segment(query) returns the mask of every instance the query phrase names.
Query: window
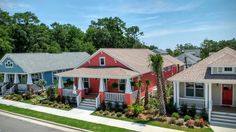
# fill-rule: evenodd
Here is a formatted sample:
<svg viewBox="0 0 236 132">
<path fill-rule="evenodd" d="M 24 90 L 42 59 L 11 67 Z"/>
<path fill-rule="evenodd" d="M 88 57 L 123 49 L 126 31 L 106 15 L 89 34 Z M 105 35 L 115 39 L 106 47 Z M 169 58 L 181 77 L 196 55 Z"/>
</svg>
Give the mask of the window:
<svg viewBox="0 0 236 132">
<path fill-rule="evenodd" d="M 99 61 L 100 66 L 105 66 L 105 57 L 101 57 L 100 56 Z"/>
<path fill-rule="evenodd" d="M 186 83 L 186 96 L 195 97 L 204 97 L 204 83 Z"/>
<path fill-rule="evenodd" d="M 233 68 L 231 67 L 224 67 L 224 72 L 232 72 L 233 70 Z"/>
<path fill-rule="evenodd" d="M 120 79 L 119 82 L 119 91 L 124 92 L 125 90 L 126 80 L 124 79 Z"/>
<path fill-rule="evenodd" d="M 194 96 L 194 83 L 186 83 L 186 96 Z"/>
<path fill-rule="evenodd" d="M 89 84 L 89 79 L 87 78 L 83 78 L 83 84 L 84 88 L 89 88 L 90 87 Z"/>
<path fill-rule="evenodd" d="M 36 73 L 31 75 L 32 77 L 32 79 L 33 83 L 34 83 L 40 80 L 41 78 L 41 73 Z"/>
<path fill-rule="evenodd" d="M 11 60 L 7 60 L 5 63 L 5 67 L 8 68 L 13 68 L 13 62 Z"/>
</svg>

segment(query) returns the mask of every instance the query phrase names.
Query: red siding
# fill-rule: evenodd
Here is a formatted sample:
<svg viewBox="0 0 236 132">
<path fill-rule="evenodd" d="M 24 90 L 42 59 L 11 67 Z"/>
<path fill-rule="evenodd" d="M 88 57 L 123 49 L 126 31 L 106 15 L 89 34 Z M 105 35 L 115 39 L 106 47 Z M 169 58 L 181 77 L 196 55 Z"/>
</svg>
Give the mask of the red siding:
<svg viewBox="0 0 236 132">
<path fill-rule="evenodd" d="M 92 58 L 87 62 L 80 67 L 88 67 L 95 66 L 99 66 L 99 58 L 101 57 L 105 57 L 105 62 L 106 66 L 116 66 L 118 67 L 127 68 L 127 67 L 118 61 L 117 61 L 113 58 L 107 54 L 103 52 L 98 53 L 96 56 L 95 56 Z"/>
</svg>

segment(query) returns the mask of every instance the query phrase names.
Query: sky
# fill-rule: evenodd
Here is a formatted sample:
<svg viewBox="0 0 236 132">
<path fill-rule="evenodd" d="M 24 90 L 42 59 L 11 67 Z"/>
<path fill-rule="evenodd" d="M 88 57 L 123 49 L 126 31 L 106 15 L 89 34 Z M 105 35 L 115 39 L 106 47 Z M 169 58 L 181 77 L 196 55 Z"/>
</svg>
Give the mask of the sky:
<svg viewBox="0 0 236 132">
<path fill-rule="evenodd" d="M 118 16 L 125 22 L 127 26 L 139 26 L 140 30 L 144 32 L 144 36 L 140 37 L 140 40 L 148 44 L 151 44 L 163 49 L 170 48 L 175 48 L 177 44 L 191 43 L 199 46 L 204 39 L 221 40 L 236 38 L 236 0 L 0 0 L 0 8 L 13 14 L 16 12 L 21 12 L 30 11 L 36 14 L 42 23 L 49 25 L 54 22 L 58 22 L 62 24 L 66 24 L 69 23 L 75 25 L 85 31 L 92 20 L 105 17 L 113 17 Z"/>
</svg>

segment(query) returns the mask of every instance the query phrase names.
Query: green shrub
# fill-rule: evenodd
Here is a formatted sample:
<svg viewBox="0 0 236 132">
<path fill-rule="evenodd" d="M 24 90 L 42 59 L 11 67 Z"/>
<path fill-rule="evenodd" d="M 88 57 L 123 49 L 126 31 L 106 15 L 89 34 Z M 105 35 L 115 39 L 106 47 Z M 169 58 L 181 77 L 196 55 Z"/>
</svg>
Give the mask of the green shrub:
<svg viewBox="0 0 236 132">
<path fill-rule="evenodd" d="M 50 101 L 54 101 L 56 99 L 55 94 L 55 89 L 53 87 L 49 87 L 46 92 L 47 93 L 47 97 Z"/>
<path fill-rule="evenodd" d="M 186 115 L 188 111 L 188 107 L 187 104 L 182 104 L 180 108 L 180 111 L 182 115 Z"/>
<path fill-rule="evenodd" d="M 196 106 L 194 105 L 192 105 L 190 109 L 188 111 L 188 115 L 192 116 L 193 118 L 196 114 Z"/>
<path fill-rule="evenodd" d="M 184 120 L 182 119 L 180 119 L 176 121 L 176 125 L 181 126 L 185 125 L 184 124 Z"/>
<path fill-rule="evenodd" d="M 147 107 L 148 110 L 152 112 L 150 113 L 153 113 L 158 114 L 159 112 L 159 105 L 160 103 L 158 102 L 160 101 L 155 98 L 150 98 L 150 99 L 146 107 Z"/>
<path fill-rule="evenodd" d="M 134 115 L 134 116 L 138 116 L 139 114 L 143 112 L 144 108 L 142 105 L 137 104 L 133 104 L 132 107 L 132 111 Z"/>
<path fill-rule="evenodd" d="M 26 92 L 22 94 L 23 99 L 26 100 L 31 99 L 31 93 L 30 92 Z"/>
<path fill-rule="evenodd" d="M 122 115 L 122 113 L 121 112 L 117 112 L 117 117 L 121 117 Z"/>
<path fill-rule="evenodd" d="M 34 98 L 30 100 L 33 105 L 36 105 L 40 103 L 40 101 L 36 98 Z"/>
<path fill-rule="evenodd" d="M 191 116 L 187 115 L 184 116 L 184 121 L 187 121 L 191 119 Z"/>
<path fill-rule="evenodd" d="M 200 119 L 201 118 L 200 115 L 196 115 L 195 114 L 194 119 Z"/>
<path fill-rule="evenodd" d="M 103 115 L 105 116 L 109 115 L 109 111 L 104 111 Z"/>
<path fill-rule="evenodd" d="M 171 124 L 176 124 L 176 118 L 175 117 L 171 117 L 168 123 Z"/>
<path fill-rule="evenodd" d="M 194 122 L 195 124 L 194 120 L 191 119 L 186 122 L 186 126 L 189 128 L 194 128 Z"/>
<path fill-rule="evenodd" d="M 208 120 L 208 115 L 205 108 L 204 107 L 201 111 L 200 115 L 204 120 Z"/>
<path fill-rule="evenodd" d="M 167 121 L 167 120 L 166 116 L 159 116 L 158 119 L 160 122 L 164 122 Z"/>
<path fill-rule="evenodd" d="M 171 116 L 177 119 L 179 118 L 179 114 L 176 112 L 174 112 L 174 114 L 173 112 Z"/>
</svg>

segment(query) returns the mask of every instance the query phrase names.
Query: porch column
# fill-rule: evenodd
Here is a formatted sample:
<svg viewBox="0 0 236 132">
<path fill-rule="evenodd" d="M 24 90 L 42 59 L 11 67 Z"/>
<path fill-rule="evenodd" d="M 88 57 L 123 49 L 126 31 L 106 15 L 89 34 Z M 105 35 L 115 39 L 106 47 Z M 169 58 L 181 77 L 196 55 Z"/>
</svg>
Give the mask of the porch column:
<svg viewBox="0 0 236 132">
<path fill-rule="evenodd" d="M 18 84 L 19 83 L 19 79 L 18 74 L 14 74 L 14 84 Z"/>
<path fill-rule="evenodd" d="M 9 79 L 8 74 L 4 73 L 4 83 L 9 82 Z"/>
<path fill-rule="evenodd" d="M 58 95 L 62 97 L 63 95 L 63 88 L 64 86 L 62 77 L 59 76 L 58 83 Z"/>
<path fill-rule="evenodd" d="M 27 74 L 27 84 L 29 85 L 33 84 L 31 74 Z"/>
<path fill-rule="evenodd" d="M 130 78 L 129 78 L 127 79 L 126 80 L 125 94 L 125 103 L 128 105 L 132 105 L 133 101 L 132 91 Z"/>
<path fill-rule="evenodd" d="M 75 81 L 76 83 L 76 78 L 73 78 L 74 82 L 73 80 L 73 93 L 76 94 L 77 93 L 76 89 L 76 85 Z"/>
<path fill-rule="evenodd" d="M 83 85 L 82 77 L 79 77 L 78 80 L 78 94 L 81 93 L 81 97 L 84 97 L 85 95 L 85 93 Z"/>
<path fill-rule="evenodd" d="M 212 84 L 211 83 L 207 84 L 209 85 L 209 91 L 208 89 L 209 93 L 208 91 L 209 95 L 208 106 L 209 104 L 208 113 L 208 119 L 209 121 L 207 122 L 211 122 L 211 118 L 212 104 Z"/>
<path fill-rule="evenodd" d="M 174 104 L 172 105 L 176 105 L 177 101 L 176 103 L 176 82 L 174 80 L 173 85 L 173 95 L 174 95 L 173 100 L 174 102 L 173 101 Z"/>
<path fill-rule="evenodd" d="M 209 108 L 208 107 L 208 84 L 206 82 L 204 88 L 204 93 L 205 105 L 205 109 Z"/>
<path fill-rule="evenodd" d="M 177 83 L 176 86 L 177 84 L 176 89 L 176 105 L 178 109 L 179 107 L 179 81 L 175 82 Z"/>
<path fill-rule="evenodd" d="M 102 103 L 103 103 L 105 99 L 105 95 L 104 90 L 105 92 L 104 82 L 104 78 L 100 78 L 99 87 L 100 101 Z"/>
</svg>

